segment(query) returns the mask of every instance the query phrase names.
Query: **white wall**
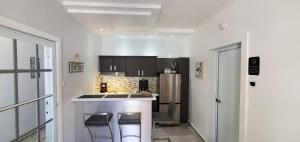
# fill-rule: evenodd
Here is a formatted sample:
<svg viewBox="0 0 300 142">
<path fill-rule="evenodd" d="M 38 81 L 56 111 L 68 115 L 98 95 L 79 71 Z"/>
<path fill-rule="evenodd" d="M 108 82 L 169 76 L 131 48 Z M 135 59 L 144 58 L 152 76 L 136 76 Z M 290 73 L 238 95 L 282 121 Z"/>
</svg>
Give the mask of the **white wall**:
<svg viewBox="0 0 300 142">
<path fill-rule="evenodd" d="M 107 37 L 102 39 L 102 46 L 101 50 L 100 55 L 127 55 L 154 56 L 165 58 L 170 57 L 168 58 L 179 57 L 184 57 L 188 56 L 189 51 L 187 47 L 188 47 L 189 44 L 188 39 L 178 39 L 156 38 L 152 39 L 142 38 L 117 38 Z"/>
<path fill-rule="evenodd" d="M 94 82 L 97 71 L 97 57 L 95 53 L 100 49 L 101 43 L 100 38 L 95 35 L 70 16 L 56 0 L 28 0 L 24 1 L 14 0 L 0 0 L 0 15 L 11 19 L 18 22 L 32 27 L 49 33 L 62 38 L 63 64 L 63 77 L 65 85 L 63 89 L 63 106 L 64 142 L 75 142 L 75 136 L 74 123 L 73 119 L 75 110 L 73 105 L 70 101 L 70 98 L 85 93 L 93 92 L 94 88 Z M 81 61 L 85 63 L 85 69 L 84 73 L 68 74 L 68 62 L 71 61 L 76 53 L 80 53 Z"/>
<path fill-rule="evenodd" d="M 246 37 L 246 33 L 250 31 L 250 39 L 248 52 L 249 56 L 261 56 L 261 72 L 260 76 L 249 76 L 247 82 L 247 86 L 248 91 L 244 94 L 247 100 L 246 119 L 247 124 L 246 139 L 247 142 L 293 142 L 300 141 L 299 133 L 300 127 L 300 115 L 299 111 L 300 105 L 300 98 L 299 91 L 300 77 L 299 54 L 300 50 L 299 46 L 300 24 L 300 8 L 299 10 L 300 1 L 294 0 L 235 0 L 230 6 L 226 8 L 202 25 L 197 36 L 193 38 L 192 42 L 191 57 L 191 74 L 190 121 L 205 138 L 208 142 L 212 142 L 212 123 L 215 119 L 211 117 L 213 112 L 213 99 L 210 98 L 214 95 L 212 89 L 212 60 L 211 49 L 234 43 L 239 42 Z M 194 61 L 205 61 L 204 80 L 195 79 L 194 74 Z M 218 28 L 220 21 L 228 20 L 228 28 L 222 31 Z M 257 87 L 249 87 L 249 81 L 256 81 Z M 245 48 L 246 42 L 241 45 Z"/>
</svg>

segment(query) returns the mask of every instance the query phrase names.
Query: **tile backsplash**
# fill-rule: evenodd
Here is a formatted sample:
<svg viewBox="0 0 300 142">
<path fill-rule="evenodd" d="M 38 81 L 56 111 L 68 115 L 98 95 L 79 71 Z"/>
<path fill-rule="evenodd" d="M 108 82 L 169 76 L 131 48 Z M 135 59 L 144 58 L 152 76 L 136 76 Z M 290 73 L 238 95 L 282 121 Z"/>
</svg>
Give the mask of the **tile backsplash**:
<svg viewBox="0 0 300 142">
<path fill-rule="evenodd" d="M 156 93 L 157 91 L 157 78 L 155 77 L 130 77 L 120 76 L 102 75 L 98 75 L 96 78 L 96 90 L 94 91 L 99 92 L 100 92 L 100 83 L 102 82 L 107 83 L 108 88 L 108 92 L 133 92 L 138 91 L 139 87 L 139 80 L 143 79 L 147 79 L 149 83 L 149 91 Z"/>
</svg>

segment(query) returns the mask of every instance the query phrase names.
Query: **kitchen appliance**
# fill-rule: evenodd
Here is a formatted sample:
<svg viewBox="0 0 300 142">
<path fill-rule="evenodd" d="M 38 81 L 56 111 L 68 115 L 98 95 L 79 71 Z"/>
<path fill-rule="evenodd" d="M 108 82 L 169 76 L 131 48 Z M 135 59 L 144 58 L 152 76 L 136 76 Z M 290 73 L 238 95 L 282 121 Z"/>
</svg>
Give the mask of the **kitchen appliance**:
<svg viewBox="0 0 300 142">
<path fill-rule="evenodd" d="M 181 88 L 181 74 L 160 74 L 159 87 L 160 85 L 159 91 L 160 89 L 159 100 L 159 112 L 168 112 L 168 108 L 170 103 L 174 103 L 176 104 L 176 108 L 174 116 L 176 118 L 172 118 L 175 120 L 176 124 L 179 124 L 180 122 L 180 108 L 181 100 L 180 96 Z"/>
<path fill-rule="evenodd" d="M 107 83 L 101 83 L 100 86 L 100 92 L 102 93 L 106 93 L 107 91 Z"/>
<path fill-rule="evenodd" d="M 149 91 L 148 84 L 148 80 L 144 79 L 143 79 L 139 81 L 139 89 L 140 93 L 142 91 L 147 91 L 148 92 Z"/>
</svg>

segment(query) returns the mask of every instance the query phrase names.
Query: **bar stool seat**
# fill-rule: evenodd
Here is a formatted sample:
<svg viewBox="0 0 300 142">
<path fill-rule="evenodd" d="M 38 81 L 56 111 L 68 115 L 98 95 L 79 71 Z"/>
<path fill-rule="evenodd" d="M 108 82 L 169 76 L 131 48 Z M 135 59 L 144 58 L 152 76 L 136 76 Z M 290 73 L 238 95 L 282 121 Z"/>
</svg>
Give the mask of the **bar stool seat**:
<svg viewBox="0 0 300 142">
<path fill-rule="evenodd" d="M 124 125 L 137 124 L 141 124 L 140 116 L 141 115 L 137 113 L 133 114 L 129 114 L 125 113 L 121 115 L 119 121 L 119 125 Z"/>
<path fill-rule="evenodd" d="M 139 141 L 141 142 L 141 113 L 137 112 L 138 113 L 119 113 L 118 116 L 119 119 L 118 120 L 119 127 L 120 133 L 120 141 L 122 142 L 123 140 L 123 138 L 130 137 L 134 137 L 139 138 Z M 122 131 L 122 127 L 120 127 L 124 125 L 139 125 L 139 135 L 123 135 Z"/>
<path fill-rule="evenodd" d="M 84 124 L 87 128 L 90 134 L 91 140 L 93 142 L 95 141 L 95 138 L 93 136 L 90 128 L 95 127 L 109 127 L 110 137 L 106 137 L 102 136 L 100 137 L 96 137 L 99 139 L 110 139 L 114 142 L 113 133 L 112 134 L 112 129 L 109 123 L 111 120 L 113 116 L 113 114 L 111 113 L 97 113 L 93 114 L 85 114 L 84 117 Z M 89 116 L 87 120 L 86 117 L 86 116 Z"/>
<path fill-rule="evenodd" d="M 85 126 L 101 126 L 108 125 L 108 123 L 111 119 L 112 118 L 112 114 L 110 113 L 106 114 L 108 115 L 93 115 L 86 120 L 85 122 Z"/>
</svg>

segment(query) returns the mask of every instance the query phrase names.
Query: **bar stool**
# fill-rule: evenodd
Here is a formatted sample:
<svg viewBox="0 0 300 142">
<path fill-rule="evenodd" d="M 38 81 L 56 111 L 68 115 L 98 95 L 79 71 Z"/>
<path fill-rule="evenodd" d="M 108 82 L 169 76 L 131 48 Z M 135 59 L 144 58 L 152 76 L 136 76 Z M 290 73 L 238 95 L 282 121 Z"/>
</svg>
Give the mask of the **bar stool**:
<svg viewBox="0 0 300 142">
<path fill-rule="evenodd" d="M 171 141 L 170 137 L 166 136 L 167 137 L 154 137 L 154 130 L 156 126 L 156 124 L 164 123 L 167 124 L 175 124 L 179 123 L 175 120 L 175 113 L 178 106 L 179 105 L 177 105 L 173 102 L 171 102 L 168 106 L 168 112 L 153 112 L 152 115 L 152 138 L 153 142 L 155 140 L 168 140 L 170 142 L 171 142 Z"/>
<path fill-rule="evenodd" d="M 141 113 L 119 113 L 118 116 L 118 121 L 120 133 L 120 141 L 122 142 L 123 140 L 123 138 L 130 137 L 134 137 L 139 138 L 139 141 L 141 142 Z M 139 135 L 123 135 L 122 129 L 122 125 L 123 126 L 125 125 L 138 125 L 139 127 Z"/>
<path fill-rule="evenodd" d="M 109 123 L 111 121 L 113 114 L 111 113 L 96 113 L 94 114 L 84 114 L 84 122 L 85 126 L 88 130 L 91 137 L 91 141 L 94 142 L 96 137 L 93 137 L 92 133 L 90 128 L 95 127 L 95 128 L 100 127 L 105 127 L 109 128 L 110 133 L 110 137 L 105 137 L 103 136 L 99 137 L 96 138 L 100 139 L 110 139 L 114 142 L 114 137 L 112 131 L 112 129 Z M 88 115 L 89 117 L 90 118 L 86 119 Z"/>
</svg>

